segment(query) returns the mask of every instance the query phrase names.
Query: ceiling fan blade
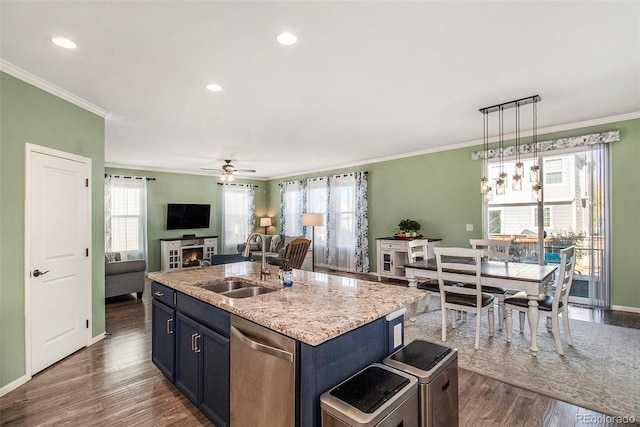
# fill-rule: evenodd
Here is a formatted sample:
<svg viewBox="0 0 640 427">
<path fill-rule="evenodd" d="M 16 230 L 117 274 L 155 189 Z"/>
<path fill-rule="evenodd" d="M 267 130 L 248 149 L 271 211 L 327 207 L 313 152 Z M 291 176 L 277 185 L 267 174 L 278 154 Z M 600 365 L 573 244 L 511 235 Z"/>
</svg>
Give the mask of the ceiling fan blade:
<svg viewBox="0 0 640 427">
<path fill-rule="evenodd" d="M 237 172 L 251 173 L 255 173 L 256 171 L 257 170 L 247 169 L 234 169 L 234 173 Z"/>
<path fill-rule="evenodd" d="M 219 172 L 220 170 L 221 169 L 205 168 L 199 168 L 202 170 L 208 171 L 212 171 Z"/>
</svg>

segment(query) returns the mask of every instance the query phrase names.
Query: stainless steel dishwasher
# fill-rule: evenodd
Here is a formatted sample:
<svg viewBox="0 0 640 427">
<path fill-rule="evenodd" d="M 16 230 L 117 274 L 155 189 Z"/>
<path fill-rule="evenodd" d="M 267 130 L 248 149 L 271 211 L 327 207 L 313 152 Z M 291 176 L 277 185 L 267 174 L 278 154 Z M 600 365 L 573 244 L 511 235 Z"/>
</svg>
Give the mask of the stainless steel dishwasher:
<svg viewBox="0 0 640 427">
<path fill-rule="evenodd" d="M 292 339 L 240 317 L 231 315 L 230 362 L 230 427 L 254 427 L 263 425 L 268 420 L 269 425 L 286 427 L 295 425 L 295 413 L 296 393 L 295 384 L 296 342 Z"/>
</svg>

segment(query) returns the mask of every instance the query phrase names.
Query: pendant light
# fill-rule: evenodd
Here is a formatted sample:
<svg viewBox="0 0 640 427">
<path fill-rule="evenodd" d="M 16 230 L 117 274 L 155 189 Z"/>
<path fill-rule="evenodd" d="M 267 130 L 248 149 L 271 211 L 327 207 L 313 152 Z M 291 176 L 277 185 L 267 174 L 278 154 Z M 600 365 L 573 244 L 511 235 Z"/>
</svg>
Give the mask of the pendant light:
<svg viewBox="0 0 640 427">
<path fill-rule="evenodd" d="M 504 125 L 503 106 L 500 106 L 499 113 L 499 153 L 498 153 L 500 160 L 500 172 L 499 177 L 496 181 L 496 195 L 504 195 L 506 187 L 506 180 L 507 174 L 504 170 L 504 164 L 503 160 L 504 153 L 503 149 L 504 139 Z"/>
<path fill-rule="evenodd" d="M 480 185 L 481 193 L 484 195 L 491 192 L 491 189 L 489 185 L 488 177 L 488 114 L 484 113 L 483 116 L 483 166 L 483 177 L 481 178 Z"/>
<path fill-rule="evenodd" d="M 520 158 L 520 104 L 518 103 L 516 107 L 516 132 L 515 147 L 516 161 L 512 178 L 512 191 L 522 191 L 522 186 L 523 164 Z"/>
<path fill-rule="evenodd" d="M 537 129 L 537 99 L 534 98 L 532 112 L 533 110 L 532 127 L 532 140 L 534 156 L 534 164 L 531 168 L 530 175 L 530 179 L 533 184 L 532 187 L 532 199 L 539 203 L 542 199 L 542 188 L 540 180 L 540 168 L 538 162 L 538 152 Z"/>
</svg>

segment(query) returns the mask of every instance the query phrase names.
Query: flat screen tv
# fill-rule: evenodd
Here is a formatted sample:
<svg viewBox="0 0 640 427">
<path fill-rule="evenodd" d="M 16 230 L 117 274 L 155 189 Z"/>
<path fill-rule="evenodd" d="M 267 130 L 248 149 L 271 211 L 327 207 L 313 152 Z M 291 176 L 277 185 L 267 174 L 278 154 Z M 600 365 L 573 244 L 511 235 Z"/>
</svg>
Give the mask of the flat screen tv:
<svg viewBox="0 0 640 427">
<path fill-rule="evenodd" d="M 210 218 L 210 204 L 170 204 L 167 205 L 167 230 L 186 229 L 209 228 Z"/>
</svg>

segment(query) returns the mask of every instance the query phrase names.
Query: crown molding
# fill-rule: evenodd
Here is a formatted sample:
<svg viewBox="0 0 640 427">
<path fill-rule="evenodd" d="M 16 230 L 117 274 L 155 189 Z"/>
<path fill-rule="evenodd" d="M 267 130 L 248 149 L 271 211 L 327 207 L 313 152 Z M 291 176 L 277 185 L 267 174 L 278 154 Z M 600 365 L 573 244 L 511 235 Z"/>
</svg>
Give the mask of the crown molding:
<svg viewBox="0 0 640 427">
<path fill-rule="evenodd" d="M 470 141 L 453 144 L 445 146 L 421 150 L 390 156 L 365 160 L 363 161 L 310 170 L 301 171 L 284 175 L 273 176 L 266 178 L 270 180 L 283 179 L 297 176 L 323 172 L 371 164 L 434 153 L 482 145 L 484 140 L 478 139 Z M 538 129 L 537 134 L 542 135 L 551 133 L 583 128 L 631 120 L 640 118 L 640 111 L 577 122 Z M 515 139 L 515 133 L 504 135 L 504 140 Z M 489 139 L 489 143 L 499 141 L 497 136 Z M 531 131 L 526 132 L 522 132 L 521 136 L 525 137 L 531 135 Z"/>
<path fill-rule="evenodd" d="M 110 112 L 93 104 L 88 101 L 69 92 L 31 73 L 8 62 L 0 58 L 0 70 L 34 86 L 58 97 L 72 103 L 103 118 L 107 118 L 109 116 Z"/>
</svg>

